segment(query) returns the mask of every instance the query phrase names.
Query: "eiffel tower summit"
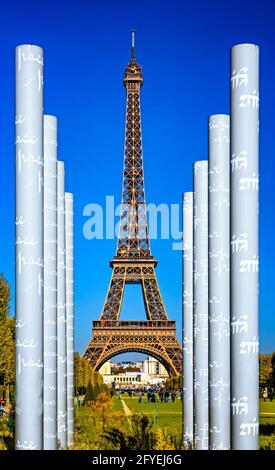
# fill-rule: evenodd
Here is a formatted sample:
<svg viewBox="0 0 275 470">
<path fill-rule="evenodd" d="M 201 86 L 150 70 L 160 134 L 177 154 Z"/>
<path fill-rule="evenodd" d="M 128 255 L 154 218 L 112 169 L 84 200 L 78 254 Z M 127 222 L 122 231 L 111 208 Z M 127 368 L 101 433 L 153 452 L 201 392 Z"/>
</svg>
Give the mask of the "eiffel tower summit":
<svg viewBox="0 0 275 470">
<path fill-rule="evenodd" d="M 144 353 L 155 358 L 163 364 L 170 376 L 178 376 L 182 370 L 182 349 L 176 337 L 176 322 L 168 320 L 167 314 L 162 299 L 155 272 L 157 261 L 151 254 L 148 232 L 144 184 L 142 141 L 140 99 L 140 92 L 143 82 L 142 67 L 136 63 L 135 50 L 135 32 L 132 30 L 132 47 L 131 60 L 125 69 L 124 80 L 127 101 L 122 197 L 119 234 L 116 255 L 110 262 L 112 273 L 111 279 L 101 315 L 99 321 L 93 321 L 93 328 L 92 337 L 85 351 L 84 355 L 94 370 L 99 370 L 102 365 L 112 357 L 124 352 L 137 352 Z M 147 320 L 143 321 L 120 321 L 119 319 L 125 286 L 127 284 L 141 284 L 145 311 Z"/>
</svg>

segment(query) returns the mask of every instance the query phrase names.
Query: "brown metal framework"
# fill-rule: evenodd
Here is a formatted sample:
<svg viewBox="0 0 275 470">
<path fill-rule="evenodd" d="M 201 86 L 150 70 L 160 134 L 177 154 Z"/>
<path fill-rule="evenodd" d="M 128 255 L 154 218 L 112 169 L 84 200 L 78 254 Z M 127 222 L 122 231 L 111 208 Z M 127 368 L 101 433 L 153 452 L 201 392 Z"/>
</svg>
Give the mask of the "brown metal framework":
<svg viewBox="0 0 275 470">
<path fill-rule="evenodd" d="M 108 359 L 122 352 L 137 351 L 153 356 L 163 364 L 170 375 L 176 376 L 181 373 L 182 365 L 182 350 L 176 338 L 176 323 L 168 320 L 157 281 L 155 271 L 157 260 L 152 257 L 150 248 L 146 215 L 146 208 L 144 183 L 141 123 L 140 100 L 140 91 L 143 81 L 141 66 L 136 64 L 134 45 L 134 33 L 132 33 L 132 59 L 125 69 L 124 82 L 127 98 L 124 161 L 122 197 L 119 235 L 116 256 L 111 260 L 110 264 L 113 270 L 109 287 L 100 319 L 93 322 L 93 334 L 84 354 L 92 366 L 94 370 L 98 370 Z M 147 321 L 126 322 L 119 319 L 125 285 L 126 283 L 141 284 Z"/>
</svg>

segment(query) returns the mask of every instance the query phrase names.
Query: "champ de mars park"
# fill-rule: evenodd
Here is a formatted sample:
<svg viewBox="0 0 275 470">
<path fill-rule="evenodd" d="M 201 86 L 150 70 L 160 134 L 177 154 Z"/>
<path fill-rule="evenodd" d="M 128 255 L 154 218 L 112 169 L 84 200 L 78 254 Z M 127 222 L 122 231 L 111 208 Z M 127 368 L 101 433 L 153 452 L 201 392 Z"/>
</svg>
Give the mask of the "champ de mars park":
<svg viewBox="0 0 275 470">
<path fill-rule="evenodd" d="M 224 53 L 228 55 L 228 86 L 230 90 L 230 114 L 209 114 L 207 159 L 194 159 L 193 167 L 184 164 L 184 171 L 191 173 L 192 187 L 177 187 L 182 200 L 178 207 L 146 205 L 144 168 L 151 155 L 143 156 L 142 121 L 142 88 L 146 73 L 140 64 L 135 30 L 133 30 L 122 82 L 125 89 L 125 129 L 124 154 L 113 163 L 123 169 L 121 204 L 112 210 L 117 216 L 106 296 L 101 311 L 93 312 L 85 322 L 91 336 L 83 351 L 76 351 L 75 338 L 78 310 L 75 293 L 79 254 L 76 242 L 80 235 L 92 240 L 105 237 L 102 216 L 104 208 L 89 203 L 84 210 L 85 220 L 84 229 L 78 222 L 76 210 L 77 190 L 68 185 L 68 175 L 75 170 L 58 152 L 59 123 L 58 116 L 44 113 L 47 96 L 43 76 L 48 57 L 45 46 L 30 44 L 18 45 L 15 50 L 14 78 L 15 82 L 15 215 L 15 291 L 3 271 L 0 281 L 0 450 L 100 450 L 104 451 L 147 450 L 161 451 L 232 450 L 275 450 L 275 352 L 260 353 L 259 316 L 264 314 L 259 308 L 259 171 L 260 47 L 253 43 L 238 43 Z M 168 315 L 158 279 L 157 263 L 163 263 L 161 249 L 156 259 L 149 242 L 158 237 L 160 221 L 160 239 L 167 229 L 174 233 L 173 247 L 180 259 L 181 268 L 172 274 L 182 283 L 182 318 L 175 320 Z M 132 318 L 131 309 L 121 318 L 127 285 L 139 285 L 144 320 Z M 113 227 L 113 216 L 108 213 L 105 222 Z M 97 464 L 105 463 L 103 457 L 94 456 Z M 152 176 L 150 181 L 157 186 L 162 183 Z M 113 180 L 113 186 L 120 187 L 121 181 Z M 107 164 L 104 171 L 113 173 Z"/>
</svg>

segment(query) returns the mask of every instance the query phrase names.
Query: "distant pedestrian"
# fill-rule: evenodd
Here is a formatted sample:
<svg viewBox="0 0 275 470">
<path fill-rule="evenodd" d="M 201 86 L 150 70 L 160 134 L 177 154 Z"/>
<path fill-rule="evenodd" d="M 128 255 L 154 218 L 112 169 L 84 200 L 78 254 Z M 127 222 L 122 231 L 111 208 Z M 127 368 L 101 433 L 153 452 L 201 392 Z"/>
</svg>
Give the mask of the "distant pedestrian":
<svg viewBox="0 0 275 470">
<path fill-rule="evenodd" d="M 149 390 L 147 394 L 147 400 L 149 404 L 151 400 L 151 393 Z"/>
<path fill-rule="evenodd" d="M 156 402 L 155 394 L 153 392 L 151 395 L 151 402 L 154 403 Z"/>
<path fill-rule="evenodd" d="M 263 395 L 264 403 L 268 397 L 268 389 L 266 386 L 264 389 Z"/>
<path fill-rule="evenodd" d="M 167 404 L 169 400 L 169 397 L 170 395 L 168 390 L 166 390 L 164 394 L 164 402 Z"/>
<path fill-rule="evenodd" d="M 171 399 L 173 404 L 174 403 L 176 398 L 176 394 L 174 390 L 171 394 Z"/>
<path fill-rule="evenodd" d="M 138 403 L 142 403 L 142 399 L 143 395 L 141 391 L 139 395 Z"/>
<path fill-rule="evenodd" d="M 159 397 L 161 404 L 163 402 L 164 394 L 162 390 L 159 392 Z"/>
</svg>

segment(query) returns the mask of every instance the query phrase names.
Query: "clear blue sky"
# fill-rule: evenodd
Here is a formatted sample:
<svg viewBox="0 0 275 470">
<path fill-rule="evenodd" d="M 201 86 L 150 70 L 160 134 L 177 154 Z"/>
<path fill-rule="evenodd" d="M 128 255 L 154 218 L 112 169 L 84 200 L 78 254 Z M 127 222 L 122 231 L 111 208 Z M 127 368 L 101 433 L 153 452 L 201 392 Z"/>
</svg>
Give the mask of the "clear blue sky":
<svg viewBox="0 0 275 470">
<path fill-rule="evenodd" d="M 192 190 L 192 164 L 194 160 L 207 158 L 207 117 L 211 114 L 229 112 L 229 68 L 230 46 L 242 42 L 256 42 L 261 48 L 261 132 L 260 191 L 260 322 L 261 352 L 269 352 L 275 349 L 274 250 L 275 213 L 274 208 L 275 134 L 275 6 L 269 1 L 221 0 L 169 1 L 78 0 L 12 1 L 1 7 L 0 28 L 0 151 L 1 161 L 0 184 L 0 268 L 11 283 L 14 292 L 14 50 L 17 44 L 31 43 L 44 46 L 45 56 L 45 113 L 57 115 L 59 120 L 59 158 L 66 163 L 66 189 L 75 194 L 75 327 L 76 349 L 82 353 L 91 336 L 91 321 L 99 317 L 110 278 L 109 260 L 115 254 L 116 240 L 85 240 L 82 233 L 84 219 L 83 208 L 89 202 L 104 204 L 106 195 L 114 195 L 116 203 L 120 203 L 125 117 L 125 92 L 122 82 L 124 68 L 130 57 L 130 28 L 136 27 L 136 53 L 138 62 L 143 65 L 142 112 L 144 158 L 147 203 L 180 203 L 182 191 Z M 177 320 L 179 337 L 181 328 L 181 252 L 172 250 L 171 240 L 156 240 L 151 243 L 153 255 L 159 259 L 157 275 L 169 318 Z M 130 294 L 122 313 L 124 318 L 142 318 L 142 305 Z"/>
</svg>

